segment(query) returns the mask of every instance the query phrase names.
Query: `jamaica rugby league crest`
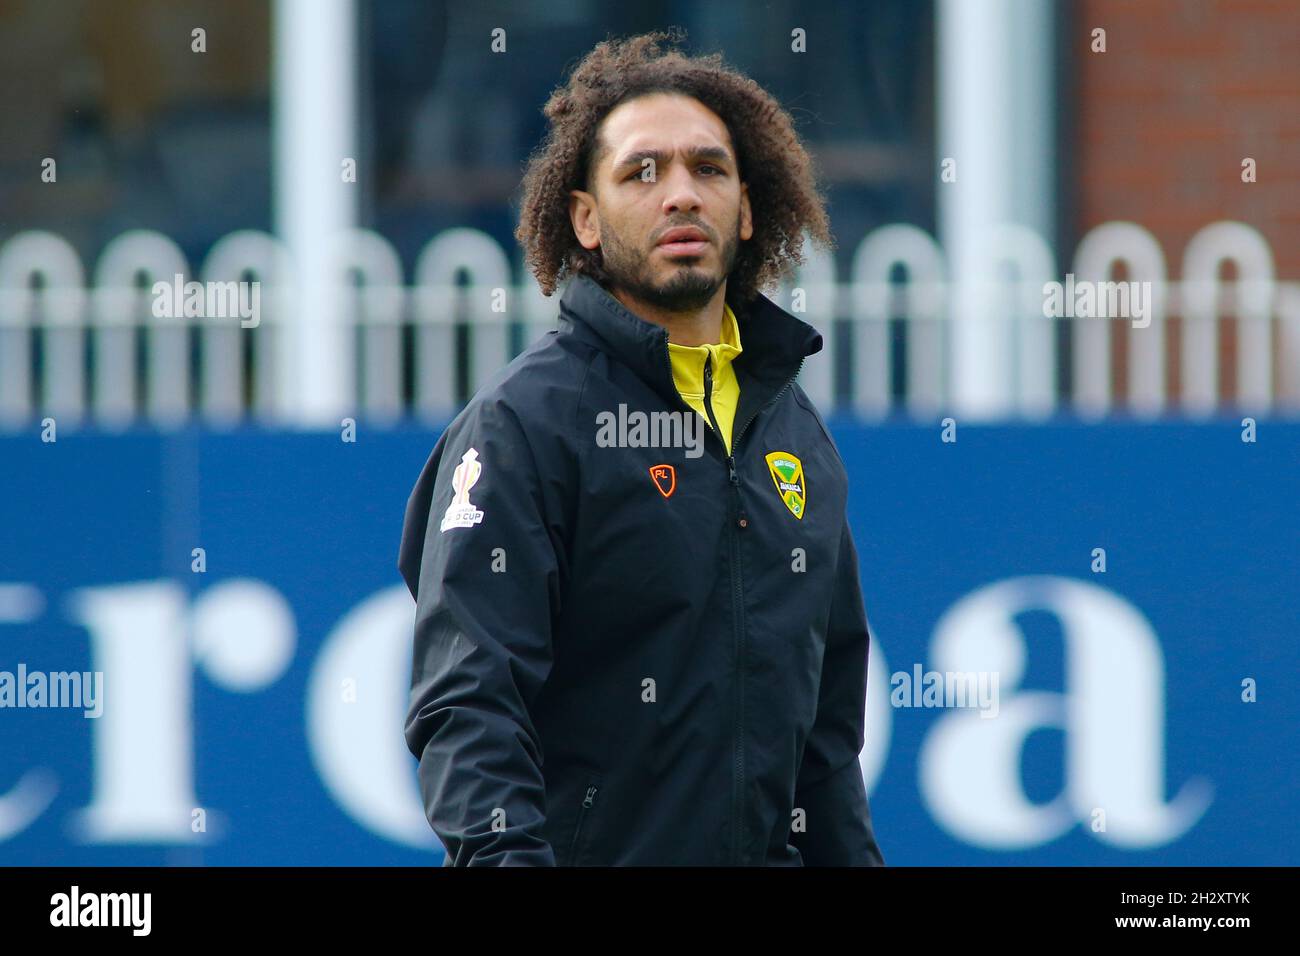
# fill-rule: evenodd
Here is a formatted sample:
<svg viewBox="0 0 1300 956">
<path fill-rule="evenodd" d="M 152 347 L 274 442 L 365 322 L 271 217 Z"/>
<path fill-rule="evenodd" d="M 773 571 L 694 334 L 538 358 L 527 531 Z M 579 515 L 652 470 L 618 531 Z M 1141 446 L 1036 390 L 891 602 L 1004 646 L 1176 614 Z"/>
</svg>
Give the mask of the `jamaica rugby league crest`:
<svg viewBox="0 0 1300 956">
<path fill-rule="evenodd" d="M 781 451 L 767 453 L 765 459 L 779 495 L 786 506 L 796 518 L 802 519 L 806 506 L 806 490 L 802 463 L 799 458 L 790 453 Z"/>
</svg>

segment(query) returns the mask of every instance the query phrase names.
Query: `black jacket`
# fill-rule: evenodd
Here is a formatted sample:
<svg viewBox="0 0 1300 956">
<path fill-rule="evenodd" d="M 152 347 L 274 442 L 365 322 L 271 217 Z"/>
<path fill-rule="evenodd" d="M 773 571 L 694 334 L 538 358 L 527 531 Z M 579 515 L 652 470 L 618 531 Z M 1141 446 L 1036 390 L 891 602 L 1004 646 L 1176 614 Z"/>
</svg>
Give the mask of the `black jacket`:
<svg viewBox="0 0 1300 956">
<path fill-rule="evenodd" d="M 626 447 L 650 436 L 629 430 L 624 448 L 598 438 L 600 422 L 625 413 L 676 412 L 680 422 L 700 424 L 673 384 L 665 329 L 633 315 L 591 278 L 576 275 L 561 295 L 560 323 L 485 384 L 439 438 L 408 501 L 398 566 L 417 604 L 412 687 L 405 727 L 428 819 L 447 850 L 447 865 L 882 865 L 860 770 L 869 640 L 856 551 L 846 519 L 847 472 L 822 419 L 795 380 L 805 356 L 821 350 L 821 335 L 760 295 L 747 307 L 733 303 L 744 351 L 734 360 L 740 391 L 730 457 L 711 428 L 704 428 L 703 453 L 684 447 Z M 786 470 L 770 469 L 766 456 L 776 451 Z"/>
</svg>

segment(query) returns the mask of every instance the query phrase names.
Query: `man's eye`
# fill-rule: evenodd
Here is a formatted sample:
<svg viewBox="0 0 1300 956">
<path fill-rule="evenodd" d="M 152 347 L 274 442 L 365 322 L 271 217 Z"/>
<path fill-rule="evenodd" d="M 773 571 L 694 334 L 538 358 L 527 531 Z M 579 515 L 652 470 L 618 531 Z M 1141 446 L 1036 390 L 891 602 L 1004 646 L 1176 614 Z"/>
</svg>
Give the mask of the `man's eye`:
<svg viewBox="0 0 1300 956">
<path fill-rule="evenodd" d="M 634 179 L 642 179 L 648 182 L 654 182 L 654 175 L 647 175 L 647 171 L 643 170 L 639 170 L 631 173 L 625 177 L 624 182 L 630 181 Z M 724 175 L 725 173 L 721 168 L 710 164 L 703 164 L 697 168 L 697 171 L 709 171 L 711 175 Z"/>
</svg>

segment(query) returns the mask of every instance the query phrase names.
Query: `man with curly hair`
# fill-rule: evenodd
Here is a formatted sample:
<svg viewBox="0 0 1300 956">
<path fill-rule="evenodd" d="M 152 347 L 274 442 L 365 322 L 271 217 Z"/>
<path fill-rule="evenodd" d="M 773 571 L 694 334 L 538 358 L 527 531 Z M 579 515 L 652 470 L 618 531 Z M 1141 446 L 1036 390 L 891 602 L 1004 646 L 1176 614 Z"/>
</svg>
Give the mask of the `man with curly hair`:
<svg viewBox="0 0 1300 956">
<path fill-rule="evenodd" d="M 821 336 L 760 292 L 793 271 L 805 234 L 829 246 L 831 237 L 808 157 L 785 111 L 760 87 L 713 56 L 693 58 L 663 46 L 677 35 L 655 33 L 597 44 L 544 106 L 551 129 L 526 169 L 517 237 L 545 295 L 566 280 L 558 324 L 480 390 L 439 439 L 409 499 L 398 565 L 417 604 L 411 694 L 405 729 L 429 822 L 446 849 L 445 865 L 882 865 L 858 758 L 863 745 L 869 637 L 855 547 L 846 518 L 847 474 L 823 420 L 795 380 L 805 357 L 821 350 Z"/>
</svg>

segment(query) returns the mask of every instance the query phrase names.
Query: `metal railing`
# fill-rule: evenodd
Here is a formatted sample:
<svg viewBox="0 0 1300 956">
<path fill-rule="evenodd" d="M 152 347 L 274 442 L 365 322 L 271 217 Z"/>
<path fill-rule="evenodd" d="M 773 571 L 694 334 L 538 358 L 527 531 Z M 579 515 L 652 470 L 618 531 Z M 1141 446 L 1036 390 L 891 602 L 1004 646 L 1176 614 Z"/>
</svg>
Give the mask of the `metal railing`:
<svg viewBox="0 0 1300 956">
<path fill-rule="evenodd" d="M 1067 410 L 1092 418 L 1119 411 L 1141 416 L 1204 415 L 1222 411 L 1294 413 L 1300 406 L 1300 284 L 1276 280 L 1270 247 L 1254 228 L 1237 222 L 1213 222 L 1194 236 L 1182 257 L 1181 280 L 1169 281 L 1164 253 L 1150 232 L 1132 222 L 1102 224 L 1083 237 L 1067 277 L 1060 276 L 1049 245 L 1030 231 L 1009 226 L 990 238 L 980 284 L 952 287 L 943 250 L 928 233 L 907 224 L 873 230 L 856 248 L 848 276 L 838 276 L 829 255 L 812 255 L 791 284 L 771 294 L 777 302 L 822 330 L 826 348 L 806 363 L 800 382 L 821 409 L 876 417 L 899 412 L 919 417 L 962 413 L 960 383 L 954 379 L 952 322 L 979 322 L 1011 347 L 997 374 L 1006 376 L 1007 401 L 992 417 L 1032 418 Z M 195 274 L 175 243 L 159 232 L 128 231 L 102 249 L 91 276 L 70 243 L 53 233 L 23 232 L 0 244 L 0 428 L 24 428 L 47 417 L 111 428 L 146 422 L 165 427 L 196 420 L 219 427 L 247 420 L 294 423 L 293 397 L 282 388 L 286 322 L 297 302 L 292 264 L 282 244 L 269 234 L 232 232 L 213 247 Z M 409 285 L 394 247 L 374 232 L 357 231 L 338 244 L 337 268 L 351 331 L 350 368 L 337 404 L 344 414 L 389 422 L 409 415 L 443 421 L 487 378 L 556 322 L 557 298 L 548 299 L 493 238 L 473 229 L 452 229 L 433 238 L 419 256 Z M 1132 307 L 1108 318 L 1046 316 L 1047 284 L 1064 280 L 1069 289 L 1114 280 L 1117 265 L 1127 271 L 1122 282 L 1142 284 L 1149 311 L 1138 320 Z M 210 310 L 211 298 L 198 300 L 186 316 L 183 290 L 190 284 L 258 284 L 260 311 L 255 323 Z M 1235 393 L 1221 398 L 1220 322 L 1235 318 Z M 1124 336 L 1128 360 L 1121 405 L 1112 357 L 1117 336 Z M 1175 323 L 1181 332 L 1172 358 L 1165 332 Z M 1172 363 L 1181 387 L 1174 402 Z M 1235 279 L 1222 277 L 1228 262 L 1236 269 Z M 1096 286 L 1100 300 L 1115 287 Z"/>
</svg>

